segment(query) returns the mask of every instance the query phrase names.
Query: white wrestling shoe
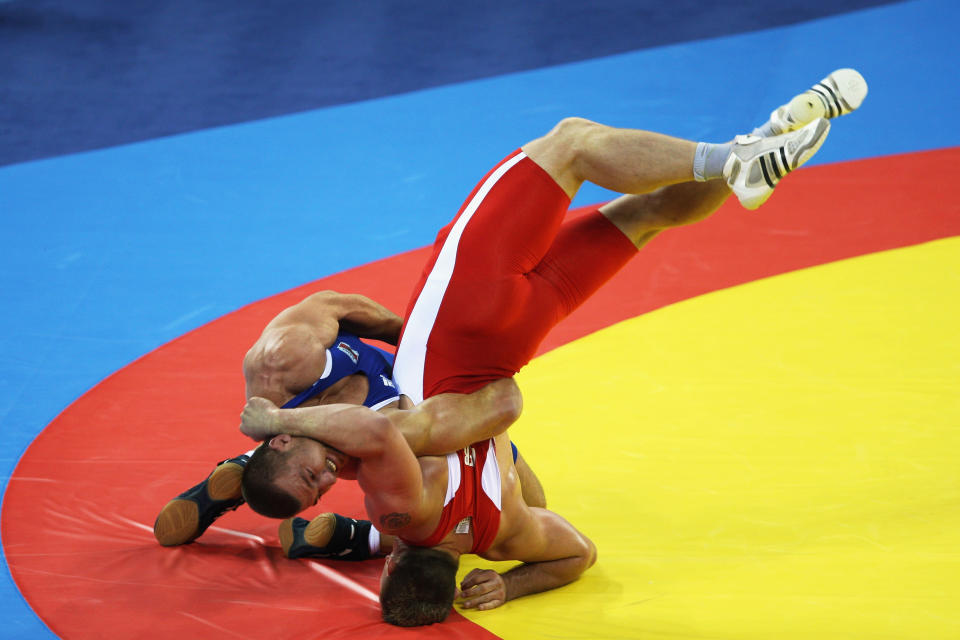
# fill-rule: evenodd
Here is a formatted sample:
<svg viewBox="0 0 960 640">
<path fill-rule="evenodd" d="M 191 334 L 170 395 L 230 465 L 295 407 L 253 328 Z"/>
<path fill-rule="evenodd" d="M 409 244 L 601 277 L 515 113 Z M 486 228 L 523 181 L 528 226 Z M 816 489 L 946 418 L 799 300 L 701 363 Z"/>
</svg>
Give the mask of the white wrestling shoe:
<svg viewBox="0 0 960 640">
<path fill-rule="evenodd" d="M 859 108 L 868 93 L 867 84 L 862 75 L 854 69 L 844 68 L 833 72 L 806 92 L 796 96 L 788 103 L 779 107 L 771 113 L 769 122 L 774 133 L 784 133 L 798 129 L 819 117 L 830 119 L 847 114 Z"/>
<path fill-rule="evenodd" d="M 723 168 L 723 176 L 745 209 L 756 209 L 768 199 L 777 183 L 790 172 L 807 162 L 818 150 L 826 138 L 830 128 L 829 120 L 820 117 L 797 131 L 766 138 L 750 134 L 736 137 L 730 154 Z"/>
</svg>

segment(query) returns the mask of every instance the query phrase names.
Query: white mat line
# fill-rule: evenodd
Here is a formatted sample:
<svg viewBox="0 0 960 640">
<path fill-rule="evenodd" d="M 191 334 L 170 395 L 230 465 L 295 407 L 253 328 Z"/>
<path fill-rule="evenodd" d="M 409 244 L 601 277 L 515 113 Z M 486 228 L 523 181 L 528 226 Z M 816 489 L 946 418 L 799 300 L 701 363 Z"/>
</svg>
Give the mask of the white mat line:
<svg viewBox="0 0 960 640">
<path fill-rule="evenodd" d="M 349 589 L 375 603 L 379 604 L 379 599 L 377 595 L 365 587 L 337 571 L 319 563 L 310 561 L 308 565 L 311 569 L 336 583 Z"/>
</svg>

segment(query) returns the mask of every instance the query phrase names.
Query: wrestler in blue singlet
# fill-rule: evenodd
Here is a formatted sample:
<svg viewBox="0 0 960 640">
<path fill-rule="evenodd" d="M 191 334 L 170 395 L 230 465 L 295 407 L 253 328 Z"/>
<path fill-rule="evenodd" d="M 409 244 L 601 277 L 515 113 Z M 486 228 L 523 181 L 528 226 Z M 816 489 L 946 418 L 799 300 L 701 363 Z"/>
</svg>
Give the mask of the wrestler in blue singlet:
<svg viewBox="0 0 960 640">
<path fill-rule="evenodd" d="M 350 375 L 361 374 L 367 376 L 369 389 L 363 405 L 375 410 L 399 399 L 400 394 L 392 378 L 392 356 L 386 352 L 362 342 L 357 336 L 344 332 L 339 332 L 334 343 L 326 352 L 326 364 L 324 372 L 312 385 L 285 404 L 281 408 L 294 408 L 332 386 L 336 382 Z"/>
</svg>

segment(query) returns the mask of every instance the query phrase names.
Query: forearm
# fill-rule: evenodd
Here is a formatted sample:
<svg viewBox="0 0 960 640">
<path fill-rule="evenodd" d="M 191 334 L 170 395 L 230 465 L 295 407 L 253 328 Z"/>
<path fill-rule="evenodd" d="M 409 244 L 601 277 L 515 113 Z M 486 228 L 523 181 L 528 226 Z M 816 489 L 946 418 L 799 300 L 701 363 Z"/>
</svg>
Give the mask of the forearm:
<svg viewBox="0 0 960 640">
<path fill-rule="evenodd" d="M 597 560 L 596 547 L 590 540 L 559 515 L 544 508 L 529 508 L 526 520 L 514 521 L 512 525 L 515 534 L 495 549 L 484 554 L 485 558 L 492 560 L 516 559 L 526 562 L 502 574 L 489 570 L 473 569 L 462 582 L 460 599 L 464 608 L 492 609 L 510 600 L 563 586 L 575 580 Z"/>
<path fill-rule="evenodd" d="M 394 345 L 398 343 L 402 325 L 402 318 L 393 312 L 374 301 L 361 295 L 341 295 L 340 301 L 343 311 L 339 320 L 341 328 L 360 337 L 375 339 Z"/>
<path fill-rule="evenodd" d="M 400 422 L 398 426 L 416 455 L 441 455 L 465 448 L 473 443 L 497 436 L 502 433 L 514 423 L 522 411 L 522 397 L 513 379 L 504 379 L 489 384 L 472 394 L 442 394 L 424 401 L 412 412 L 409 418 Z"/>
<path fill-rule="evenodd" d="M 309 438 L 323 442 L 349 455 L 361 458 L 379 453 L 388 437 L 387 430 L 392 428 L 386 418 L 365 407 L 353 405 L 323 405 L 311 407 L 278 410 L 274 411 L 276 431 L 280 433 Z"/>
<path fill-rule="evenodd" d="M 574 556 L 550 561 L 521 564 L 501 575 L 505 588 L 505 600 L 509 601 L 523 596 L 545 591 L 560 587 L 575 581 L 586 569 L 589 565 L 582 556 Z"/>
</svg>

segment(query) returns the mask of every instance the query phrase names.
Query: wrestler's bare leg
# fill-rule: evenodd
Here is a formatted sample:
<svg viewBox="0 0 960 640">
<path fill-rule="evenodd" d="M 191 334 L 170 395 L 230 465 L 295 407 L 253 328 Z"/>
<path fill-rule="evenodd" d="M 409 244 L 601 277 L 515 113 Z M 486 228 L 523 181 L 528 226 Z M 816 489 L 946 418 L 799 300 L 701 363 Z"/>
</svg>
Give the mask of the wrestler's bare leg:
<svg viewBox="0 0 960 640">
<path fill-rule="evenodd" d="M 690 182 L 663 187 L 647 194 L 622 196 L 601 207 L 600 212 L 627 236 L 638 249 L 664 229 L 691 224 L 704 219 L 716 211 L 731 194 L 729 187 L 722 179 L 705 182 Z"/>
<path fill-rule="evenodd" d="M 522 146 L 523 152 L 553 177 L 571 199 L 585 180 L 614 191 L 627 194 L 646 193 L 667 185 L 694 180 L 693 166 L 697 143 L 648 131 L 613 128 L 581 118 L 565 118 L 546 135 Z"/>
</svg>

